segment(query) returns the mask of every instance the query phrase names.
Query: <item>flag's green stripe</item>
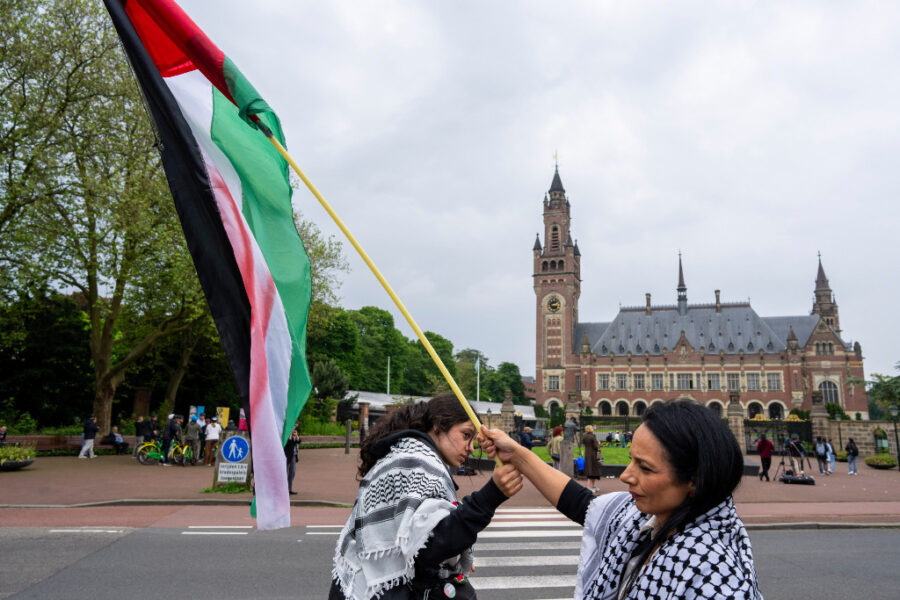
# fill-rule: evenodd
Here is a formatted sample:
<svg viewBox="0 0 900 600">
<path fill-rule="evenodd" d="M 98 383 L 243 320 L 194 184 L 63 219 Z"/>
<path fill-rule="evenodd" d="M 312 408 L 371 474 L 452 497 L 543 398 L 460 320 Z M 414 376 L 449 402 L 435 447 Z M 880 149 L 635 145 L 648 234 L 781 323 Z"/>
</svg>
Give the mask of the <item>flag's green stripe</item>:
<svg viewBox="0 0 900 600">
<path fill-rule="evenodd" d="M 242 210 L 266 261 L 282 301 L 292 341 L 292 351 L 287 410 L 281 442 L 286 442 L 311 389 L 310 377 L 305 357 L 306 343 L 306 328 L 310 301 L 311 277 L 309 261 L 293 220 L 288 165 L 268 140 L 250 125 L 239 118 L 238 110 L 219 91 L 214 91 L 212 138 L 229 158 L 241 180 L 243 189 Z M 231 93 L 235 99 L 264 122 L 283 143 L 281 128 L 276 115 L 271 112 L 252 87 L 226 57 L 224 70 Z"/>
</svg>

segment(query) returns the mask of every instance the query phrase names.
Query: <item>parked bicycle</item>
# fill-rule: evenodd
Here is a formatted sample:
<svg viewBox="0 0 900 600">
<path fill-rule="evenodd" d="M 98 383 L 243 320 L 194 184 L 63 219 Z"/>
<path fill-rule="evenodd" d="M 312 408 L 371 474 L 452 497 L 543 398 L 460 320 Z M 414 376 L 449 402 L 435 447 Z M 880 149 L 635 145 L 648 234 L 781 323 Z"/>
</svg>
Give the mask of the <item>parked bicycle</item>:
<svg viewBox="0 0 900 600">
<path fill-rule="evenodd" d="M 160 440 L 153 440 L 145 442 L 138 447 L 137 454 L 138 461 L 143 465 L 152 465 L 164 460 L 164 456 Z M 197 460 L 190 443 L 180 444 L 177 440 L 173 440 L 169 450 L 169 457 L 173 463 L 185 466 L 189 463 L 194 466 Z"/>
</svg>

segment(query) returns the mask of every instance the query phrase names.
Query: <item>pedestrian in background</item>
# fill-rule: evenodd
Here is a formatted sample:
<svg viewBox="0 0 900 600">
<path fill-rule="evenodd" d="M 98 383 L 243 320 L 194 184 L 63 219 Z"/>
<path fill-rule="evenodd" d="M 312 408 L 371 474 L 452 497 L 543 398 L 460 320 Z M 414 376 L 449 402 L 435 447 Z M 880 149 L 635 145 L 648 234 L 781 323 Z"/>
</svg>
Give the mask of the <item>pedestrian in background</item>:
<svg viewBox="0 0 900 600">
<path fill-rule="evenodd" d="M 815 441 L 814 450 L 820 475 L 828 475 L 827 448 L 825 440 L 821 436 L 817 436 Z"/>
<path fill-rule="evenodd" d="M 99 430 L 99 427 L 96 423 L 96 416 L 92 416 L 85 421 L 83 429 L 83 444 L 78 456 L 79 459 L 83 459 L 89 456 L 91 459 L 96 458 L 94 451 L 94 445 L 96 434 Z"/>
<path fill-rule="evenodd" d="M 774 450 L 774 446 L 772 442 L 768 440 L 765 434 L 761 434 L 757 444 L 757 450 L 761 458 L 762 466 L 759 476 L 760 481 L 762 481 L 764 476 L 767 482 L 770 481 L 769 475 L 769 471 L 771 464 L 771 458 Z"/>
<path fill-rule="evenodd" d="M 293 482 L 296 472 L 296 468 L 299 458 L 299 448 L 300 438 L 296 424 L 287 442 L 284 447 L 284 451 L 287 465 L 287 476 L 289 495 L 295 495 L 298 493 L 293 490 Z"/>
<path fill-rule="evenodd" d="M 594 434 L 594 429 L 592 425 L 587 425 L 585 428 L 585 433 L 583 437 L 584 453 L 584 473 L 588 481 L 588 486 L 592 493 L 600 490 L 597 486 L 597 482 L 600 476 L 600 462 L 602 455 L 597 438 Z"/>
<path fill-rule="evenodd" d="M 137 457 L 137 451 L 141 444 L 146 440 L 152 439 L 152 433 L 150 430 L 150 423 L 145 421 L 143 415 L 136 416 L 135 425 L 135 446 L 132 455 L 133 457 Z"/>
<path fill-rule="evenodd" d="M 204 456 L 205 454 L 204 464 L 210 466 L 214 466 L 216 452 L 215 448 L 218 443 L 220 435 L 222 431 L 220 426 L 217 421 L 217 417 L 212 417 L 206 427 Z"/>
<path fill-rule="evenodd" d="M 527 449 L 530 450 L 533 448 L 533 439 L 531 433 L 531 428 L 527 426 L 523 428 L 523 431 L 520 437 L 520 444 Z"/>
<path fill-rule="evenodd" d="M 829 474 L 833 473 L 835 468 L 836 456 L 834 447 L 832 439 L 828 438 L 826 443 L 827 451 L 827 455 L 829 463 Z"/>
<path fill-rule="evenodd" d="M 858 475 L 857 464 L 857 459 L 859 452 L 857 445 L 855 443 L 853 438 L 849 438 L 848 443 L 845 448 L 847 454 L 849 474 L 852 475 Z"/>
<path fill-rule="evenodd" d="M 185 438 L 192 448 L 192 456 L 195 462 L 200 455 L 200 435 L 201 431 L 197 416 L 192 416 L 186 427 L 185 434 Z"/>
<path fill-rule="evenodd" d="M 562 426 L 556 426 L 552 431 L 551 439 L 547 447 L 548 453 L 553 463 L 553 467 L 558 470 L 560 469 L 561 447 L 563 439 L 563 430 Z"/>
</svg>

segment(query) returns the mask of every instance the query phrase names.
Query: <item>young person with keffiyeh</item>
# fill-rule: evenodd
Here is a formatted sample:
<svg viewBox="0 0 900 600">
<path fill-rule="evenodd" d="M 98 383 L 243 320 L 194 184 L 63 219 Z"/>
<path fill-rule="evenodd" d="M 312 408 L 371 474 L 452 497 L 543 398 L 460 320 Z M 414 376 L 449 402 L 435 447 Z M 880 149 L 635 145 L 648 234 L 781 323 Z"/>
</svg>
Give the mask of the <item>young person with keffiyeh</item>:
<svg viewBox="0 0 900 600">
<path fill-rule="evenodd" d="M 522 476 L 511 464 L 495 468 L 491 479 L 478 491 L 457 502 L 456 487 L 451 475 L 465 460 L 471 451 L 477 432 L 457 398 L 451 394 L 443 394 L 423 403 L 405 405 L 379 420 L 368 433 L 360 448 L 360 486 L 356 502 L 338 540 L 335 552 L 329 600 L 391 600 L 454 597 L 460 600 L 475 599 L 475 592 L 467 578 L 473 567 L 472 547 L 478 533 L 490 522 L 497 507 L 522 488 Z"/>
<path fill-rule="evenodd" d="M 680 400 L 654 404 L 645 412 L 632 440 L 630 463 L 620 478 L 629 490 L 595 497 L 590 491 L 527 452 L 501 431 L 483 429 L 485 451 L 518 468 L 560 512 L 585 526 L 574 598 L 597 600 L 719 599 L 761 600 L 749 537 L 735 510 L 732 494 L 742 477 L 743 461 L 739 446 L 725 424 L 708 409 L 691 401 Z"/>
</svg>

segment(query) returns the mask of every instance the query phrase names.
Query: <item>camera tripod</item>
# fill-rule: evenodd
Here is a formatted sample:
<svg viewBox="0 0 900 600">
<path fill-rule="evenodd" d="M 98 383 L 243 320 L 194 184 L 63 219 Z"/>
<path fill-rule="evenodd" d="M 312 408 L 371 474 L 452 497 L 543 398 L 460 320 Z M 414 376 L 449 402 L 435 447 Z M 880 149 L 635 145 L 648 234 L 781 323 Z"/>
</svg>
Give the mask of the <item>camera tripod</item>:
<svg viewBox="0 0 900 600">
<path fill-rule="evenodd" d="M 785 455 L 790 456 L 790 451 L 782 449 L 779 453 L 780 457 L 780 461 L 776 468 L 772 481 L 780 481 L 780 477 L 781 477 L 787 474 Z M 801 452 L 796 458 L 802 473 L 802 471 L 805 457 L 808 469 L 811 470 L 811 464 L 808 457 L 806 457 Z M 793 472 L 793 463 L 791 472 L 795 475 L 800 475 L 801 473 Z M 791 442 L 791 446 L 795 446 L 795 442 Z M 800 448 L 797 446 L 798 453 Z"/>
</svg>

